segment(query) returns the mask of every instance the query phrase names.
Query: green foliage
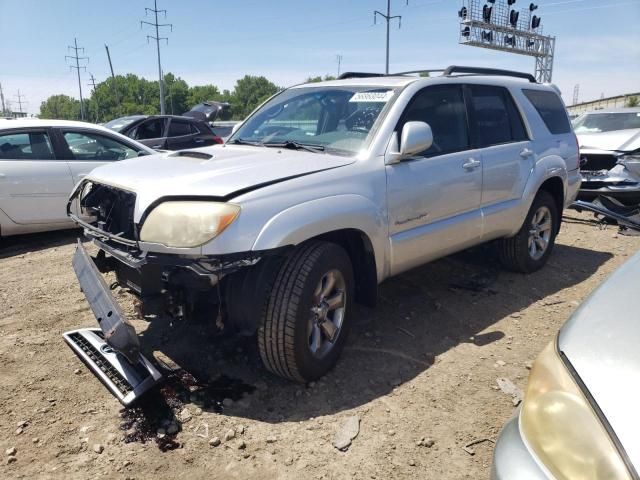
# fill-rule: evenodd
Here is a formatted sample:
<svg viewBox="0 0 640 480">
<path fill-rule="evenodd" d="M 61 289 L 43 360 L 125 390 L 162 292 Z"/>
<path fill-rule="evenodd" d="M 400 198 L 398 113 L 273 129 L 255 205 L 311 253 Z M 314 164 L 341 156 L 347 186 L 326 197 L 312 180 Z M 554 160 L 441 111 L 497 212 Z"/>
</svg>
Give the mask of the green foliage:
<svg viewBox="0 0 640 480">
<path fill-rule="evenodd" d="M 308 77 L 305 82 L 306 83 L 315 83 L 323 81 L 337 80 L 335 76 L 327 75 L 323 76 L 325 77 L 320 76 L 312 77 Z"/>
<path fill-rule="evenodd" d="M 232 114 L 234 119 L 242 119 L 267 98 L 278 92 L 280 88 L 262 76 L 247 76 L 237 81 L 234 91 L 225 90 L 220 92 L 219 88 L 212 84 L 191 87 L 182 79 L 168 72 L 164 77 L 166 113 L 180 115 L 199 103 L 209 100 L 227 102 L 232 105 Z M 123 116 L 140 114 L 151 115 L 160 113 L 158 81 L 150 81 L 132 74 L 127 74 L 109 78 L 97 85 L 88 99 L 84 100 L 86 119 L 93 122 L 104 122 Z M 65 95 L 53 95 L 41 104 L 40 118 L 63 119 L 80 119 L 80 104 L 78 100 Z"/>
<path fill-rule="evenodd" d="M 47 100 L 42 102 L 40 108 L 40 118 L 53 119 L 75 120 L 80 119 L 80 101 L 68 96 L 60 94 L 49 97 Z"/>
<path fill-rule="evenodd" d="M 235 118 L 244 118 L 254 109 L 265 100 L 276 93 L 280 90 L 277 86 L 262 76 L 256 76 L 244 75 L 246 76 L 237 81 L 234 89 L 232 101 L 232 110 Z"/>
<path fill-rule="evenodd" d="M 639 100 L 637 96 L 632 96 L 627 99 L 626 107 L 638 107 L 640 104 L 640 98 Z"/>
</svg>

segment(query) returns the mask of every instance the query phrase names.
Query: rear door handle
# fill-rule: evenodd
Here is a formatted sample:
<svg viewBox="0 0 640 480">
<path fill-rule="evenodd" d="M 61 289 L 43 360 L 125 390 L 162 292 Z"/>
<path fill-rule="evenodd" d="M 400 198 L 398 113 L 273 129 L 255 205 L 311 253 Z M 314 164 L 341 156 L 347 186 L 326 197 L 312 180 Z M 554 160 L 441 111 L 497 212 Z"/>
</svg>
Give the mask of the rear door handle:
<svg viewBox="0 0 640 480">
<path fill-rule="evenodd" d="M 197 143 L 203 143 L 204 141 L 205 140 L 201 138 L 198 138 L 194 139 L 194 142 Z"/>
<path fill-rule="evenodd" d="M 480 161 L 473 158 L 470 158 L 461 166 L 465 169 L 469 170 L 474 169 L 480 166 L 481 165 Z"/>
<path fill-rule="evenodd" d="M 161 149 L 162 147 L 162 146 L 160 143 L 159 145 L 154 145 L 150 147 L 153 149 Z"/>
<path fill-rule="evenodd" d="M 534 152 L 531 150 L 527 148 L 525 148 L 520 152 L 520 156 L 524 159 L 526 159 L 533 155 Z"/>
</svg>

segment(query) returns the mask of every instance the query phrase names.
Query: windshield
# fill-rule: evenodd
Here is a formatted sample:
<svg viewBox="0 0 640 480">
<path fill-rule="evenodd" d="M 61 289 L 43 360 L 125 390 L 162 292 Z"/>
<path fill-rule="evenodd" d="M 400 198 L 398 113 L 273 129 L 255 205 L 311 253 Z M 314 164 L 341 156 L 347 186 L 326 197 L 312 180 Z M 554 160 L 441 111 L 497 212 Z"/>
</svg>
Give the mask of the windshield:
<svg viewBox="0 0 640 480">
<path fill-rule="evenodd" d="M 137 115 L 133 116 L 130 116 L 118 118 L 106 123 L 104 126 L 113 130 L 119 132 L 126 127 L 132 123 L 143 118 L 147 118 L 143 115 Z"/>
<path fill-rule="evenodd" d="M 640 128 L 640 112 L 618 112 L 614 113 L 591 113 L 585 114 L 577 118 L 573 124 L 575 133 L 595 133 L 619 130 Z"/>
<path fill-rule="evenodd" d="M 321 147 L 322 152 L 332 151 L 351 155 L 355 154 L 367 146 L 370 133 L 373 129 L 383 109 L 398 91 L 388 87 L 377 88 L 361 86 L 341 86 L 339 87 L 304 87 L 287 90 L 274 98 L 253 114 L 230 139 L 228 143 L 282 144 L 294 144 Z"/>
</svg>

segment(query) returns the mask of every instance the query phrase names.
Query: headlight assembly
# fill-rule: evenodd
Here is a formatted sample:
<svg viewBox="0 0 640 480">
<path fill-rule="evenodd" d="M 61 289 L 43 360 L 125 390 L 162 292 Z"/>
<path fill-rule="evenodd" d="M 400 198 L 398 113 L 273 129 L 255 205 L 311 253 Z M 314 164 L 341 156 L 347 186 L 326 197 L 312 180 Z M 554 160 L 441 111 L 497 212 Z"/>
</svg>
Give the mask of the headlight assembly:
<svg viewBox="0 0 640 480">
<path fill-rule="evenodd" d="M 233 204 L 202 201 L 165 201 L 154 208 L 143 223 L 140 235 L 140 241 L 163 244 L 168 247 L 187 248 L 195 247 L 205 244 L 223 232 L 237 217 L 240 211 L 240 207 Z"/>
<path fill-rule="evenodd" d="M 548 345 L 537 359 L 531 371 L 520 419 L 523 435 L 531 448 L 556 479 L 561 480 L 632 479 L 613 442 L 586 398 L 563 363 L 556 350 L 555 342 Z"/>
</svg>

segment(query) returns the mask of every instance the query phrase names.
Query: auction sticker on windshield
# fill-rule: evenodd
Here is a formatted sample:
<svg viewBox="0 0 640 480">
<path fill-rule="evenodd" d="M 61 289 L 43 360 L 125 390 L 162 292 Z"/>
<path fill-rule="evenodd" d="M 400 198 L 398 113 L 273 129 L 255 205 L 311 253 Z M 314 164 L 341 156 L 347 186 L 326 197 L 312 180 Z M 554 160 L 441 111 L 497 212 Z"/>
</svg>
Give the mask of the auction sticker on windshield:
<svg viewBox="0 0 640 480">
<path fill-rule="evenodd" d="M 380 102 L 385 103 L 392 98 L 394 93 L 393 90 L 389 90 L 385 91 L 373 91 L 357 92 L 350 98 L 349 102 Z"/>
</svg>

